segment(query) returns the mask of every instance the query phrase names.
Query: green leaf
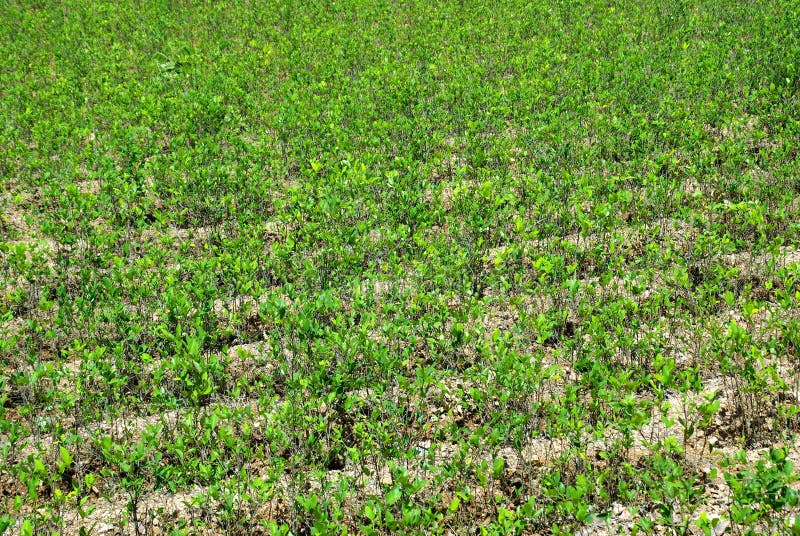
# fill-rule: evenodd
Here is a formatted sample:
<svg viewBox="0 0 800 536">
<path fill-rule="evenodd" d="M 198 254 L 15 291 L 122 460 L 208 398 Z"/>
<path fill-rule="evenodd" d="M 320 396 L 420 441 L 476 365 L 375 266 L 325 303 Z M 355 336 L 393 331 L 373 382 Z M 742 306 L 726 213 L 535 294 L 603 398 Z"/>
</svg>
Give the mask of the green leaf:
<svg viewBox="0 0 800 536">
<path fill-rule="evenodd" d="M 60 450 L 61 464 L 64 469 L 68 468 L 72 464 L 73 458 L 72 456 L 66 448 L 60 445 L 59 450 Z"/>
<path fill-rule="evenodd" d="M 402 496 L 402 491 L 399 486 L 395 486 L 386 494 L 385 501 L 386 505 L 391 506 L 395 504 Z"/>
<path fill-rule="evenodd" d="M 455 496 L 451 501 L 448 507 L 448 511 L 451 513 L 455 513 L 458 509 L 460 505 L 460 501 L 459 497 Z"/>
<path fill-rule="evenodd" d="M 495 458 L 493 465 L 493 474 L 494 478 L 498 478 L 502 475 L 505 466 L 505 462 L 503 458 Z"/>
</svg>

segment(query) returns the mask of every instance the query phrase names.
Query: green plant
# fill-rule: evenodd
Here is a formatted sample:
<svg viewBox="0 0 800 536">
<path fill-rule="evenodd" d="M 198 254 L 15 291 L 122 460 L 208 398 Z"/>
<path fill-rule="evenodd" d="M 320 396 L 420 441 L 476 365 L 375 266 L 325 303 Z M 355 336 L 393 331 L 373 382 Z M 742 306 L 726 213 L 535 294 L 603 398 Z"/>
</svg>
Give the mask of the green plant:
<svg viewBox="0 0 800 536">
<path fill-rule="evenodd" d="M 783 520 L 781 513 L 784 509 L 794 507 L 800 502 L 797 491 L 790 485 L 798 479 L 793 462 L 787 459 L 788 449 L 784 448 L 770 448 L 768 454 L 760 459 L 752 470 L 747 469 L 734 472 L 724 472 L 725 480 L 732 492 L 733 502 L 730 508 L 730 516 L 731 522 L 743 527 L 748 534 L 755 533 L 754 529 L 748 527 L 763 521 L 771 528 L 780 528 Z M 740 451 L 730 463 L 746 463 L 746 454 Z"/>
<path fill-rule="evenodd" d="M 528 0 L 413 2 L 325 2 L 192 3 L 176 10 L 163 2 L 64 2 L 0 2 L 0 394 L 0 494 L 18 532 L 58 532 L 69 517 L 88 533 L 108 506 L 119 514 L 120 530 L 147 531 L 158 521 L 164 532 L 288 532 L 458 533 L 479 525 L 485 533 L 571 533 L 605 522 L 610 533 L 622 531 L 622 511 L 644 532 L 713 531 L 713 478 L 718 453 L 738 444 L 750 452 L 730 481 L 747 490 L 759 479 L 790 480 L 788 476 L 765 476 L 779 461 L 757 468 L 753 449 L 788 444 L 798 424 L 798 262 L 798 10 L 763 0 L 576 2 Z M 796 507 L 749 504 L 753 490 L 737 491 L 735 531 L 759 531 Z M 144 506 L 188 496 L 175 520 L 169 510 Z"/>
</svg>

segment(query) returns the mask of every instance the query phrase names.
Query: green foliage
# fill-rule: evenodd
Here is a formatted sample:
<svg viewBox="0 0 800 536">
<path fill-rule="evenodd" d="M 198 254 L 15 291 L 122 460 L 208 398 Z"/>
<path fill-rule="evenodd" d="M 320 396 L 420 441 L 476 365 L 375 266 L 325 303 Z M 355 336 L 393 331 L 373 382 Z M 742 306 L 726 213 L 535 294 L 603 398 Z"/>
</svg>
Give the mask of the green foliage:
<svg viewBox="0 0 800 536">
<path fill-rule="evenodd" d="M 219 533 L 322 534 L 450 534 L 478 527 L 483 534 L 574 533 L 607 522 L 609 531 L 711 533 L 728 523 L 738 532 L 795 531 L 783 518 L 798 514 L 790 446 L 800 424 L 799 250 L 800 12 L 792 2 L 576 1 L 310 2 L 258 0 L 250 3 L 43 1 L 0 3 L 0 512 L 0 533 L 62 534 L 74 518 L 89 535 L 110 502 L 119 532 Z M 749 450 L 724 476 L 732 494 L 726 511 L 708 511 L 720 452 L 735 447 Z M 769 448 L 769 458 L 753 462 L 756 448 Z M 164 497 L 187 503 L 180 511 Z"/>
<path fill-rule="evenodd" d="M 733 500 L 731 507 L 731 521 L 745 528 L 747 533 L 754 532 L 749 527 L 766 519 L 770 527 L 779 527 L 783 519 L 781 513 L 787 509 L 797 506 L 800 501 L 797 490 L 791 485 L 799 479 L 793 463 L 787 459 L 788 450 L 784 448 L 770 448 L 766 456 L 758 460 L 753 469 L 747 469 L 734 472 L 725 472 L 724 477 L 732 492 Z M 739 462 L 746 462 L 746 455 L 741 451 L 737 457 Z"/>
</svg>

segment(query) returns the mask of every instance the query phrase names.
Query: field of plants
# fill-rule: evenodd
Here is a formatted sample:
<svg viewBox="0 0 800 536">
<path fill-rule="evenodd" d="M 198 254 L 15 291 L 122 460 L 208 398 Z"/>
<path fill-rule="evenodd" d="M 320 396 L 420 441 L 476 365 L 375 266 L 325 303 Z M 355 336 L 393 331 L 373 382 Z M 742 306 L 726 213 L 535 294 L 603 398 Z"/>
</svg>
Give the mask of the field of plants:
<svg viewBox="0 0 800 536">
<path fill-rule="evenodd" d="M 800 534 L 800 336 L 800 2 L 769 0 L 458 0 L 192 1 L 4 0 L 0 13 L 0 533 L 31 535 L 350 534 L 706 534 Z"/>
</svg>

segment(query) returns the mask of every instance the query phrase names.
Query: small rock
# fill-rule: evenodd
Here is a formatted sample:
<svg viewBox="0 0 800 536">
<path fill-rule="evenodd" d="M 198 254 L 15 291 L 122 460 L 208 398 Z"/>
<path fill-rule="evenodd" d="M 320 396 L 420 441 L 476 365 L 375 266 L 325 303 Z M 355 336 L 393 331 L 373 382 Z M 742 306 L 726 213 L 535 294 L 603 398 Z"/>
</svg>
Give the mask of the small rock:
<svg viewBox="0 0 800 536">
<path fill-rule="evenodd" d="M 93 533 L 102 536 L 109 536 L 116 535 L 117 531 L 115 526 L 108 523 L 102 522 L 97 522 L 93 527 Z"/>
</svg>

